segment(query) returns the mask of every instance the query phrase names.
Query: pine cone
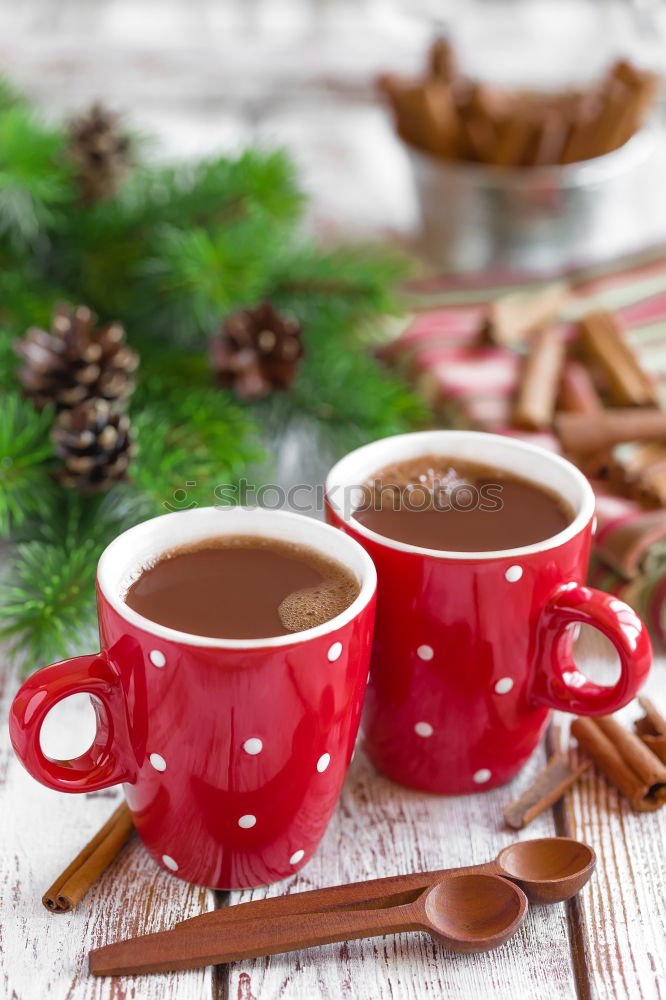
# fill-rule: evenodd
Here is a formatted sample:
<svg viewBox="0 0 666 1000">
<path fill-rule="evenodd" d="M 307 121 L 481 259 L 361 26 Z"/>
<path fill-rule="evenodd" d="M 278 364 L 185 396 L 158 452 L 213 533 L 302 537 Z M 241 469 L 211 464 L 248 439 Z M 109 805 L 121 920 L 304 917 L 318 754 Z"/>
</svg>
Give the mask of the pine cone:
<svg viewBox="0 0 666 1000">
<path fill-rule="evenodd" d="M 128 136 L 121 131 L 119 116 L 103 107 L 100 103 L 94 103 L 85 114 L 70 123 L 69 154 L 75 168 L 75 178 L 82 200 L 88 204 L 112 198 L 121 186 L 131 164 L 131 144 Z"/>
<path fill-rule="evenodd" d="M 219 333 L 211 340 L 211 362 L 218 384 L 231 389 L 241 398 L 248 401 L 263 398 L 275 390 L 284 391 L 289 389 L 297 373 L 303 353 L 300 324 L 293 318 L 280 315 L 270 302 L 264 302 L 253 308 L 240 310 L 228 317 Z"/>
<path fill-rule="evenodd" d="M 116 482 L 124 479 L 134 448 L 130 432 L 130 421 L 127 415 L 114 412 L 106 400 L 92 399 L 58 415 L 51 433 L 57 455 L 63 462 L 63 468 L 57 475 L 59 482 L 64 486 L 77 488 L 81 493 L 91 493 L 106 490 Z"/>
<path fill-rule="evenodd" d="M 113 403 L 120 409 L 135 387 L 134 375 L 139 363 L 138 355 L 125 343 L 125 331 L 119 323 L 111 323 L 98 330 L 94 330 L 95 316 L 86 306 L 80 306 L 73 310 L 61 305 L 54 313 L 51 333 L 36 327 L 29 328 L 23 340 L 16 342 L 15 349 L 24 359 L 25 363 L 19 372 L 19 379 L 26 394 L 40 409 L 52 403 L 59 409 L 71 408 L 88 399 L 98 397 Z"/>
</svg>

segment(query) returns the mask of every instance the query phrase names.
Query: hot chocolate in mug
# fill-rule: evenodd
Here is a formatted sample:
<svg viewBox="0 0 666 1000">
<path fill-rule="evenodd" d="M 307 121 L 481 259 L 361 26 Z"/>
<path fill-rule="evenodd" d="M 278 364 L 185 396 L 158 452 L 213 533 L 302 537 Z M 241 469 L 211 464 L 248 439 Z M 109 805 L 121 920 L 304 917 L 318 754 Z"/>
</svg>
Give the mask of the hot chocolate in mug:
<svg viewBox="0 0 666 1000">
<path fill-rule="evenodd" d="M 535 749 L 552 708 L 583 715 L 612 713 L 632 699 L 650 671 L 651 649 L 645 625 L 628 605 L 585 584 L 594 520 L 594 493 L 584 476 L 571 463 L 543 449 L 507 437 L 475 432 L 434 430 L 382 439 L 350 453 L 331 469 L 326 486 L 328 520 L 363 545 L 378 569 L 378 598 L 371 671 L 362 726 L 366 751 L 378 770 L 401 784 L 437 793 L 466 793 L 499 786 L 514 776 Z M 570 522 L 557 535 L 517 548 L 484 552 L 450 551 L 422 548 L 378 534 L 354 518 L 354 503 L 360 503 L 361 487 L 383 468 L 426 455 L 441 455 L 492 467 L 547 488 L 573 513 Z M 584 678 L 573 658 L 574 625 L 591 624 L 609 638 L 619 654 L 620 676 L 612 686 L 602 686 Z"/>
<path fill-rule="evenodd" d="M 115 539 L 100 557 L 97 576 L 101 652 L 75 658 L 37 670 L 19 689 L 10 712 L 10 733 L 16 753 L 31 775 L 48 787 L 67 792 L 86 792 L 122 782 L 135 825 L 151 856 L 161 867 L 191 882 L 218 888 L 242 888 L 273 882 L 295 873 L 313 855 L 335 807 L 354 747 L 367 678 L 375 603 L 376 572 L 363 547 L 321 522 L 292 513 L 236 508 L 203 508 L 168 514 L 140 524 Z M 224 535 L 246 535 L 289 540 L 344 564 L 361 586 L 356 599 L 340 615 L 312 629 L 265 639 L 215 639 L 180 632 L 143 617 L 125 603 L 122 595 L 141 569 L 167 550 Z M 89 751 L 72 761 L 49 759 L 40 748 L 40 730 L 47 714 L 59 700 L 78 692 L 90 693 L 97 717 L 97 731 Z M 222 592 L 211 594 L 211 600 L 225 600 Z"/>
</svg>

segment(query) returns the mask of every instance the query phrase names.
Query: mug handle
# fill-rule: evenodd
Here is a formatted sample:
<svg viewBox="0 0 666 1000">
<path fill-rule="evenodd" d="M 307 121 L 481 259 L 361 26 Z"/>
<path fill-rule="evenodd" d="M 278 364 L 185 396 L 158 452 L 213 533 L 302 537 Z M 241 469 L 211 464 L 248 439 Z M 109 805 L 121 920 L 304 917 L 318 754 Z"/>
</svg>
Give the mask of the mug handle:
<svg viewBox="0 0 666 1000">
<path fill-rule="evenodd" d="M 9 724 L 11 741 L 19 760 L 34 778 L 49 788 L 74 793 L 92 791 L 134 779 L 135 773 L 126 761 L 131 761 L 127 708 L 119 672 L 105 652 L 72 658 L 40 669 L 27 680 L 19 690 L 10 709 Z M 86 752 L 73 760 L 53 760 L 43 753 L 40 741 L 42 725 L 48 713 L 58 702 L 75 693 L 89 693 L 95 711 L 97 724 L 94 740 Z M 123 744 L 128 750 L 123 755 Z"/>
<path fill-rule="evenodd" d="M 531 694 L 532 701 L 550 708 L 581 715 L 600 715 L 615 712 L 631 700 L 647 678 L 652 660 L 651 644 L 646 627 L 632 608 L 614 596 L 584 585 L 569 583 L 557 588 L 543 610 L 539 624 L 537 668 Z M 588 680 L 578 669 L 573 656 L 570 626 L 576 623 L 591 625 L 603 633 L 615 645 L 620 661 L 620 676 L 613 686 L 604 686 Z"/>
</svg>

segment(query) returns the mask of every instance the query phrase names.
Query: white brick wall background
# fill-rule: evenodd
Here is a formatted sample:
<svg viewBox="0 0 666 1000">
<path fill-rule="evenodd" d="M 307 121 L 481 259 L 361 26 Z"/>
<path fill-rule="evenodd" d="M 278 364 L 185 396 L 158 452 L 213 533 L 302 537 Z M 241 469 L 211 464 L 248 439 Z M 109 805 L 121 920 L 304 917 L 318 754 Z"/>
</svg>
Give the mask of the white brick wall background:
<svg viewBox="0 0 666 1000">
<path fill-rule="evenodd" d="M 415 205 L 407 163 L 374 92 L 373 77 L 386 67 L 409 71 L 419 65 L 436 17 L 453 35 L 464 67 L 474 74 L 502 82 L 555 84 L 592 75 L 619 51 L 637 54 L 645 61 L 666 68 L 666 6 L 659 0 L 432 0 L 198 0 L 3 0 L 0 4 L 0 68 L 16 80 L 51 116 L 69 113 L 98 97 L 129 114 L 137 129 L 158 137 L 152 153 L 171 158 L 239 148 L 252 141 L 289 146 L 301 167 L 305 185 L 313 193 L 313 215 L 320 228 L 361 235 L 409 235 L 415 223 Z"/>
</svg>

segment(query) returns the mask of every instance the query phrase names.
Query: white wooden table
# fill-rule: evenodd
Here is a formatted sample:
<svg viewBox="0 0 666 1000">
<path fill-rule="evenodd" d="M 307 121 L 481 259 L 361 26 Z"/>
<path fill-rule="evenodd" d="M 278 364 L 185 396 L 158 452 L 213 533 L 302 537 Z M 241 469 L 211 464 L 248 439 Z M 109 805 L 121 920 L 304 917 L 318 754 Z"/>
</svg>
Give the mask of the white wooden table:
<svg viewBox="0 0 666 1000">
<path fill-rule="evenodd" d="M 255 1000 L 334 1000 L 346 996 L 358 1000 L 423 1000 L 448 996 L 463 1000 L 573 1000 L 579 998 L 654 1000 L 666 996 L 666 812 L 636 815 L 595 770 L 587 773 L 560 809 L 544 814 L 518 835 L 503 826 L 502 806 L 527 786 L 546 759 L 543 747 L 508 787 L 464 797 L 438 797 L 400 788 L 377 774 L 359 751 L 354 759 L 339 804 L 319 851 L 298 876 L 269 888 L 228 894 L 189 886 L 156 867 L 135 835 L 76 911 L 56 916 L 44 910 L 40 895 L 116 807 L 120 789 L 75 796 L 53 792 L 32 781 L 13 756 L 4 724 L 0 740 L 0 980 L 3 996 L 17 1000 L 163 1000 L 237 1000 L 241 973 L 249 974 Z M 422 933 L 335 945 L 216 968 L 168 975 L 96 979 L 87 973 L 87 951 L 110 941 L 173 926 L 176 920 L 238 901 L 392 874 L 467 864 L 492 858 L 511 839 L 569 834 L 591 843 L 599 853 L 599 869 L 577 899 L 567 904 L 532 907 L 523 928 L 505 947 L 483 955 L 457 955 L 443 950 Z M 598 677 L 605 653 L 588 637 L 581 663 Z M 666 664 L 662 658 L 654 670 L 647 690 L 664 701 Z M 0 717 L 5 718 L 17 682 L 6 677 L 0 700 Z M 69 733 L 85 727 L 81 702 L 68 718 Z M 623 711 L 626 720 L 638 713 L 634 705 Z"/>
<path fill-rule="evenodd" d="M 440 798 L 401 789 L 377 775 L 359 751 L 321 849 L 298 877 L 268 889 L 228 895 L 190 887 L 156 868 L 135 836 L 87 898 L 70 915 L 51 915 L 41 906 L 41 893 L 109 816 L 121 792 L 112 790 L 75 797 L 52 792 L 32 781 L 12 755 L 4 720 L 0 732 L 0 997 L 15 1000 L 220 1000 L 241 997 L 239 975 L 248 972 L 256 1000 L 340 1000 L 427 1000 L 437 998 L 512 1000 L 666 997 L 666 879 L 666 812 L 636 816 L 594 771 L 583 779 L 563 809 L 545 814 L 519 836 L 532 837 L 568 832 L 593 844 L 600 854 L 600 868 L 576 903 L 533 909 L 516 939 L 492 954 L 468 957 L 444 952 L 424 935 L 403 935 L 166 977 L 95 980 L 86 971 L 87 950 L 108 941 L 171 926 L 177 919 L 249 898 L 416 870 L 488 860 L 515 835 L 503 828 L 501 806 L 529 783 L 546 758 L 542 747 L 510 787 L 468 797 Z M 450 15 L 468 67 L 477 72 L 487 71 L 487 52 L 505 52 L 495 77 L 514 72 L 521 25 L 530 30 L 547 9 L 545 1 L 398 4 L 397 0 L 24 0 L 0 5 L 0 64 L 52 115 L 77 110 L 96 97 L 129 111 L 135 124 L 158 135 L 162 154 L 184 156 L 237 147 L 252 140 L 286 143 L 297 158 L 313 200 L 312 221 L 322 230 L 411 236 L 415 215 L 407 166 L 369 84 L 374 72 L 389 66 L 407 69 L 417 64 L 430 28 L 409 12 L 416 5 Z M 622 0 L 558 0 L 556 20 L 544 35 L 558 45 L 558 59 L 576 73 L 592 74 L 619 46 L 663 58 L 663 34 L 638 32 Z M 6 670 L 0 674 L 0 719 L 5 720 L 18 680 Z M 666 704 L 666 660 L 659 661 L 649 689 Z M 547 63 L 538 47 L 521 45 L 526 72 Z M 645 191 L 645 238 L 659 221 L 651 193 Z M 86 728 L 82 707 L 71 710 L 65 731 L 75 736 Z M 592 642 L 582 662 L 588 667 L 603 664 L 604 656 Z M 656 17 L 666 29 L 666 7 L 660 6 Z"/>
</svg>

